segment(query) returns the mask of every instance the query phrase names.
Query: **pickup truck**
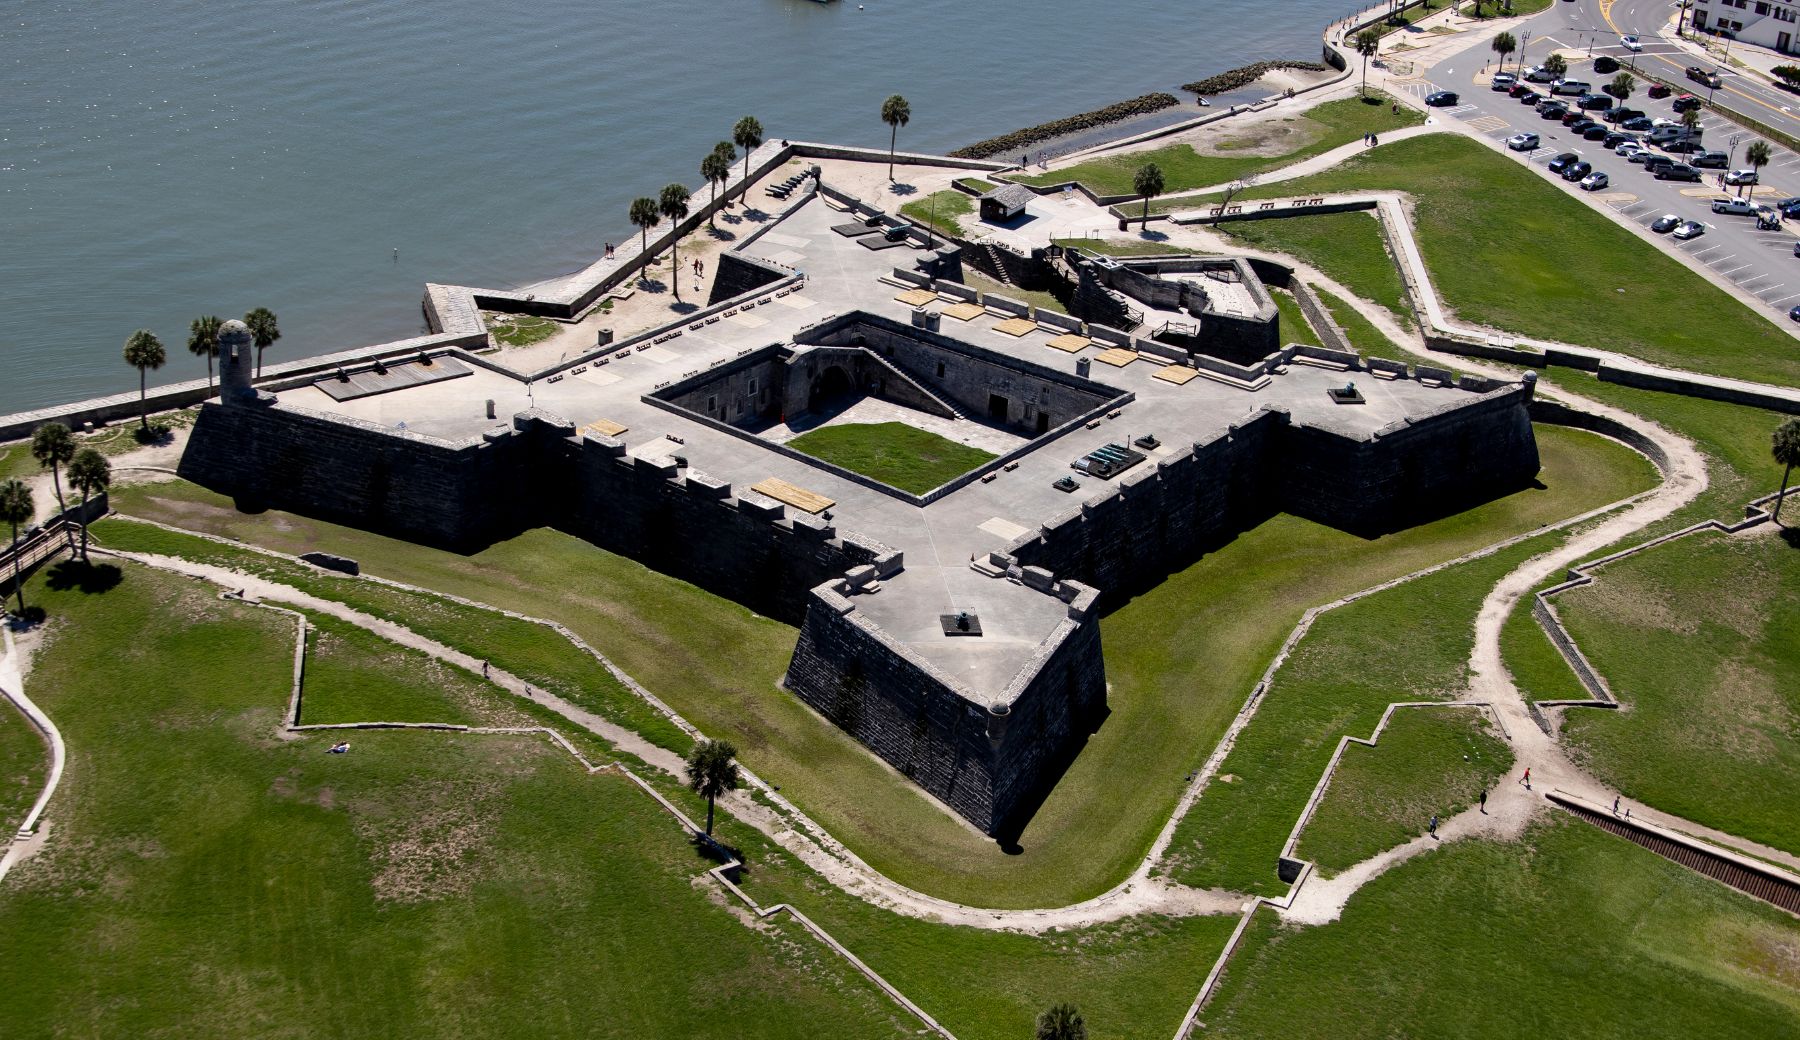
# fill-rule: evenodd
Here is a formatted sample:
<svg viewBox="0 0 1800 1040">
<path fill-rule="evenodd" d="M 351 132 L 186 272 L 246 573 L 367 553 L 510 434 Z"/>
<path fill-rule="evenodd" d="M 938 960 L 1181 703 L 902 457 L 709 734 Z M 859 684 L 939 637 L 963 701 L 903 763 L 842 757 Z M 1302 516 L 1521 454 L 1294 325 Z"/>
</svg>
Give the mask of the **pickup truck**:
<svg viewBox="0 0 1800 1040">
<path fill-rule="evenodd" d="M 1722 85 L 1722 80 L 1717 72 L 1700 66 L 1688 66 L 1685 71 L 1687 78 L 1710 88 L 1716 89 Z"/>
<path fill-rule="evenodd" d="M 1754 212 L 1755 208 L 1747 201 L 1737 198 L 1729 198 L 1727 199 L 1714 199 L 1711 205 L 1712 212 L 1716 214 L 1741 215 L 1748 215 Z"/>
</svg>

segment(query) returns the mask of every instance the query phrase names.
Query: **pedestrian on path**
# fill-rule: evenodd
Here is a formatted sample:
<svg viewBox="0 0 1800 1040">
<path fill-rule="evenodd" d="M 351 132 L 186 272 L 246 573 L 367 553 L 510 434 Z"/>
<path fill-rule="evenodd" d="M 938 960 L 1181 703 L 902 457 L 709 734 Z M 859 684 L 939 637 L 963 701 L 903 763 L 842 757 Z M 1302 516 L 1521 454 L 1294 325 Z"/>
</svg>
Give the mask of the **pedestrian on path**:
<svg viewBox="0 0 1800 1040">
<path fill-rule="evenodd" d="M 487 660 L 483 660 L 482 665 L 482 674 L 484 679 L 490 678 L 490 672 L 489 663 Z"/>
<path fill-rule="evenodd" d="M 1428 826 L 1428 833 L 1435 841 L 1437 837 L 1436 832 L 1438 825 L 1438 816 L 1434 813 L 1431 817 Z"/>
<path fill-rule="evenodd" d="M 1620 802 L 1620 797 L 1615 794 L 1615 799 L 1612 807 L 1612 811 L 1615 816 L 1619 814 Z"/>
<path fill-rule="evenodd" d="M 1528 766 L 1523 773 L 1523 784 L 1528 790 L 1531 789 L 1531 771 Z"/>
<path fill-rule="evenodd" d="M 1485 806 L 1487 799 L 1487 792 L 1485 788 L 1480 792 L 1479 799 L 1479 805 L 1481 814 L 1487 814 Z"/>
</svg>

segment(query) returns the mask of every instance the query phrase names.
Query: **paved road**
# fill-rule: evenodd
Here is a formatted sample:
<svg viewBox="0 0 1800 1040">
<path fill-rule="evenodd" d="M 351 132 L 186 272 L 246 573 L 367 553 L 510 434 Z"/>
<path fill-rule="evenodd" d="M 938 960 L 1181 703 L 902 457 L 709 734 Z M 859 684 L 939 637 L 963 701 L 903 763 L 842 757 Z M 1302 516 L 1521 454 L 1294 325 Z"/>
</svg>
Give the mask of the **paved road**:
<svg viewBox="0 0 1800 1040">
<path fill-rule="evenodd" d="M 1655 180 L 1650 173 L 1567 131 L 1557 120 L 1542 120 L 1532 108 L 1488 87 L 1497 56 L 1483 46 L 1453 56 L 1428 71 L 1424 79 L 1404 87 L 1420 95 L 1441 88 L 1459 93 L 1460 105 L 1435 111 L 1462 121 L 1480 134 L 1498 140 L 1523 131 L 1538 132 L 1544 146 L 1531 153 L 1510 153 L 1542 169 L 1556 154 L 1573 150 L 1612 179 L 1608 188 L 1589 194 L 1545 172 L 1543 176 L 1646 227 L 1665 212 L 1702 222 L 1708 229 L 1700 237 L 1684 242 L 1663 236 L 1662 246 L 1687 253 L 1779 313 L 1800 304 L 1800 257 L 1794 256 L 1794 243 L 1800 239 L 1800 221 L 1790 221 L 1777 231 L 1758 231 L 1752 217 L 1713 215 L 1710 201 L 1724 194 L 1712 170 L 1703 184 Z M 1572 63 L 1570 75 L 1599 85 L 1610 81 L 1613 74 L 1596 74 L 1584 63 L 1588 40 L 1598 35 L 1593 54 L 1609 54 L 1627 63 L 1633 56 L 1617 44 L 1618 35 L 1606 28 L 1591 29 L 1587 1 L 1565 0 L 1515 30 L 1515 36 L 1532 35 L 1525 42 L 1526 68 L 1555 49 L 1584 51 L 1581 60 Z M 1800 155 L 1777 146 L 1754 197 L 1760 202 L 1800 196 Z M 1755 136 L 1711 113 L 1702 113 L 1703 146 L 1734 153 L 1734 164 L 1741 166 L 1743 153 Z M 1637 63 L 1668 61 L 1680 69 L 1694 61 L 1684 51 L 1645 32 L 1644 52 L 1635 56 Z M 1655 117 L 1676 118 L 1669 99 L 1650 100 L 1641 88 L 1626 103 Z M 1658 6 L 1646 0 L 1635 0 L 1647 9 Z M 1615 8 L 1610 14 L 1616 22 L 1623 13 Z M 1535 85 L 1542 94 L 1548 85 Z"/>
</svg>

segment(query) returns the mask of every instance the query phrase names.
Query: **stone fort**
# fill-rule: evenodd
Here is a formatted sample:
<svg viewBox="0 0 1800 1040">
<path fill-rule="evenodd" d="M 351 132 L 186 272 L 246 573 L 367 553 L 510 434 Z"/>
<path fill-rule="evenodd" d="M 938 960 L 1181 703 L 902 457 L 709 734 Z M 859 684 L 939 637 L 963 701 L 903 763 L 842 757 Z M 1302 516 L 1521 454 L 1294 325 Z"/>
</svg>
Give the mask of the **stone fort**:
<svg viewBox="0 0 1800 1040">
<path fill-rule="evenodd" d="M 617 342 L 603 332 L 592 349 L 539 373 L 518 373 L 476 349 L 481 311 L 523 310 L 575 321 L 601 296 L 578 278 L 538 295 L 430 285 L 424 306 L 437 339 L 398 345 L 351 363 L 253 382 L 249 335 L 233 321 L 222 334 L 219 399 L 203 405 L 179 472 L 250 507 L 283 509 L 466 553 L 546 525 L 799 627 L 779 696 L 796 696 L 983 832 L 1004 839 L 1021 828 L 1107 713 L 1100 613 L 1280 511 L 1373 537 L 1528 485 L 1539 468 L 1529 415 L 1534 377 L 1506 384 L 1284 342 L 1269 285 L 1288 286 L 1285 268 L 1239 258 L 1112 258 L 1076 250 L 1044 250 L 1025 259 L 1067 282 L 1070 314 L 971 289 L 961 272 L 974 247 L 931 235 L 830 186 L 825 170 L 794 166 L 796 156 L 843 159 L 836 151 L 784 143 L 736 191 L 779 182 L 792 197 L 720 258 L 711 299 L 673 322 Z M 893 418 L 987 450 L 992 459 L 924 493 L 905 491 L 790 448 L 796 430 Z M 1289 289 L 1310 312 L 1318 305 L 1297 281 Z"/>
</svg>

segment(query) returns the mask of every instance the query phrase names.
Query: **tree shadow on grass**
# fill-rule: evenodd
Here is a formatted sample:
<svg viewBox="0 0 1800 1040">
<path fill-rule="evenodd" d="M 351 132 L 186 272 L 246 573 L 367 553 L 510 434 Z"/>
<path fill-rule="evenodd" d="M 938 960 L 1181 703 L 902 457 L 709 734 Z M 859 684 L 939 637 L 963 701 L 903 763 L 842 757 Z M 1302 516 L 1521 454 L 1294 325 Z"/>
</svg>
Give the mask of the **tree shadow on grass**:
<svg viewBox="0 0 1800 1040">
<path fill-rule="evenodd" d="M 1792 526 L 1786 526 L 1781 529 L 1779 537 L 1791 548 L 1800 549 L 1800 527 Z"/>
<path fill-rule="evenodd" d="M 46 572 L 45 582 L 47 587 L 54 591 L 78 591 L 84 594 L 103 594 L 118 586 L 122 581 L 122 571 L 120 567 L 112 563 L 98 564 L 87 561 L 68 560 L 59 563 Z"/>
</svg>

